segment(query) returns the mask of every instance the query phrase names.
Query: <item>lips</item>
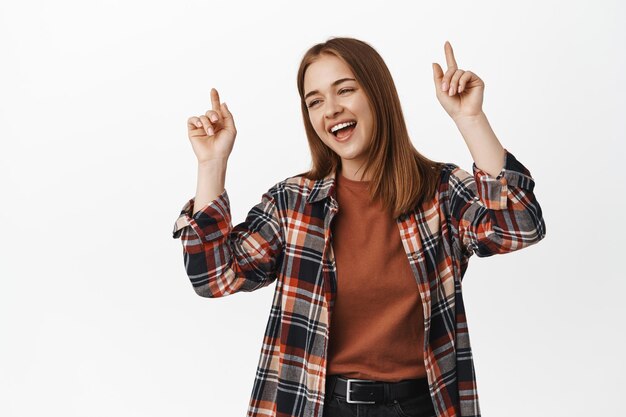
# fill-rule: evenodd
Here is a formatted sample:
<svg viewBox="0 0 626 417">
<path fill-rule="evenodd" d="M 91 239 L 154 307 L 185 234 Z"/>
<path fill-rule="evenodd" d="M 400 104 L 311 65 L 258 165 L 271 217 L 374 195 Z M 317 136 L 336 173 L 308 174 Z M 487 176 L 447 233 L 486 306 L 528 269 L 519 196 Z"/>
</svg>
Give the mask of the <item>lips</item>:
<svg viewBox="0 0 626 417">
<path fill-rule="evenodd" d="M 339 121 L 335 123 L 334 123 L 327 128 L 327 131 L 332 134 L 335 134 L 330 130 L 334 127 L 341 124 L 350 122 L 354 122 L 356 127 L 356 120 L 352 119 L 347 119 L 345 120 Z"/>
<path fill-rule="evenodd" d="M 334 134 L 333 135 L 334 139 L 339 142 L 345 142 L 349 140 L 350 140 L 356 129 L 356 125 L 353 125 L 349 127 L 350 131 L 347 135 L 348 136 L 339 137 Z M 340 132 L 344 129 L 342 129 L 337 132 Z"/>
</svg>

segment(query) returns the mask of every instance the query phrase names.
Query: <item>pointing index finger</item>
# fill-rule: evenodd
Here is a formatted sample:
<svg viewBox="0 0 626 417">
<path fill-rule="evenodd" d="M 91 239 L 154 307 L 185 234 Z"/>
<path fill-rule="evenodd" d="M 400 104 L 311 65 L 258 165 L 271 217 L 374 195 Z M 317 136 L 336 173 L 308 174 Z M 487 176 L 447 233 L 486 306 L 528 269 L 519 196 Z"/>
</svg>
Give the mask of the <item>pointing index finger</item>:
<svg viewBox="0 0 626 417">
<path fill-rule="evenodd" d="M 220 102 L 219 95 L 216 89 L 212 87 L 210 96 L 211 94 L 212 109 L 215 111 L 219 111 L 220 106 Z"/>
<path fill-rule="evenodd" d="M 453 69 L 457 69 L 458 68 L 456 60 L 455 60 L 451 44 L 447 41 L 446 42 L 444 46 L 446 58 L 447 65 L 448 69 L 453 68 Z"/>
</svg>

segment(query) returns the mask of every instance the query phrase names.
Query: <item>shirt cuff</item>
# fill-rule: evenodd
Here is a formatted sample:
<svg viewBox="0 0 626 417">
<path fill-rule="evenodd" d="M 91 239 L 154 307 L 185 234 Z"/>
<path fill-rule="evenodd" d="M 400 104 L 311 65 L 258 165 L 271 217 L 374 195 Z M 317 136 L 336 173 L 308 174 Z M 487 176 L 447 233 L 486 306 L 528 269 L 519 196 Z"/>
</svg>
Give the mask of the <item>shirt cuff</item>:
<svg viewBox="0 0 626 417">
<path fill-rule="evenodd" d="M 179 216 L 175 222 L 172 233 L 174 239 L 180 238 L 186 227 L 190 227 L 196 234 L 201 242 L 208 240 L 217 233 L 220 236 L 224 234 L 231 220 L 229 196 L 225 188 L 217 197 L 206 205 L 194 215 L 192 215 L 194 207 L 195 197 L 188 200 L 181 210 Z"/>
<path fill-rule="evenodd" d="M 478 192 L 478 196 L 483 203 L 488 209 L 495 210 L 503 210 L 507 208 L 507 199 L 511 188 L 519 187 L 529 192 L 533 191 L 535 183 L 528 169 L 520 162 L 515 157 L 512 153 L 505 149 L 504 165 L 501 171 L 495 178 L 478 167 L 474 161 L 472 168 Z"/>
</svg>

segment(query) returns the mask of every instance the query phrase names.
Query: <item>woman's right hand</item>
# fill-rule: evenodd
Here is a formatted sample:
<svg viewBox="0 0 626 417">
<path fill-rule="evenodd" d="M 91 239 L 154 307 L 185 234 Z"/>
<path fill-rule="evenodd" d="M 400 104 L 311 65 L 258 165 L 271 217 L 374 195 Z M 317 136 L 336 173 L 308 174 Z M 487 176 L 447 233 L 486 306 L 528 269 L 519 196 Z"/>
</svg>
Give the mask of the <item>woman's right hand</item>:
<svg viewBox="0 0 626 417">
<path fill-rule="evenodd" d="M 199 164 L 213 160 L 227 160 L 232 150 L 237 132 L 235 126 L 233 117 L 225 103 L 220 103 L 219 95 L 216 89 L 212 87 L 211 94 L 212 110 L 207 110 L 205 114 L 199 117 L 193 116 L 188 119 L 188 136 Z"/>
</svg>

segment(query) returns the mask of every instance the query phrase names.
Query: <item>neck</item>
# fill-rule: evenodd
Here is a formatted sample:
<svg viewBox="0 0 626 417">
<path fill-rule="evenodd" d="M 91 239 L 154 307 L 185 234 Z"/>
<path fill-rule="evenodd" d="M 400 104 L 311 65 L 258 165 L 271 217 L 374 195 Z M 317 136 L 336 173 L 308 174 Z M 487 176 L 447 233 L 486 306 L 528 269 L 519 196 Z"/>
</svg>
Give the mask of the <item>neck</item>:
<svg viewBox="0 0 626 417">
<path fill-rule="evenodd" d="M 343 163 L 337 175 L 341 175 L 344 177 L 354 181 L 370 181 L 371 179 L 369 173 L 367 176 L 363 176 L 363 171 L 362 167 L 360 168 L 353 168 L 349 166 L 347 168 Z"/>
</svg>

